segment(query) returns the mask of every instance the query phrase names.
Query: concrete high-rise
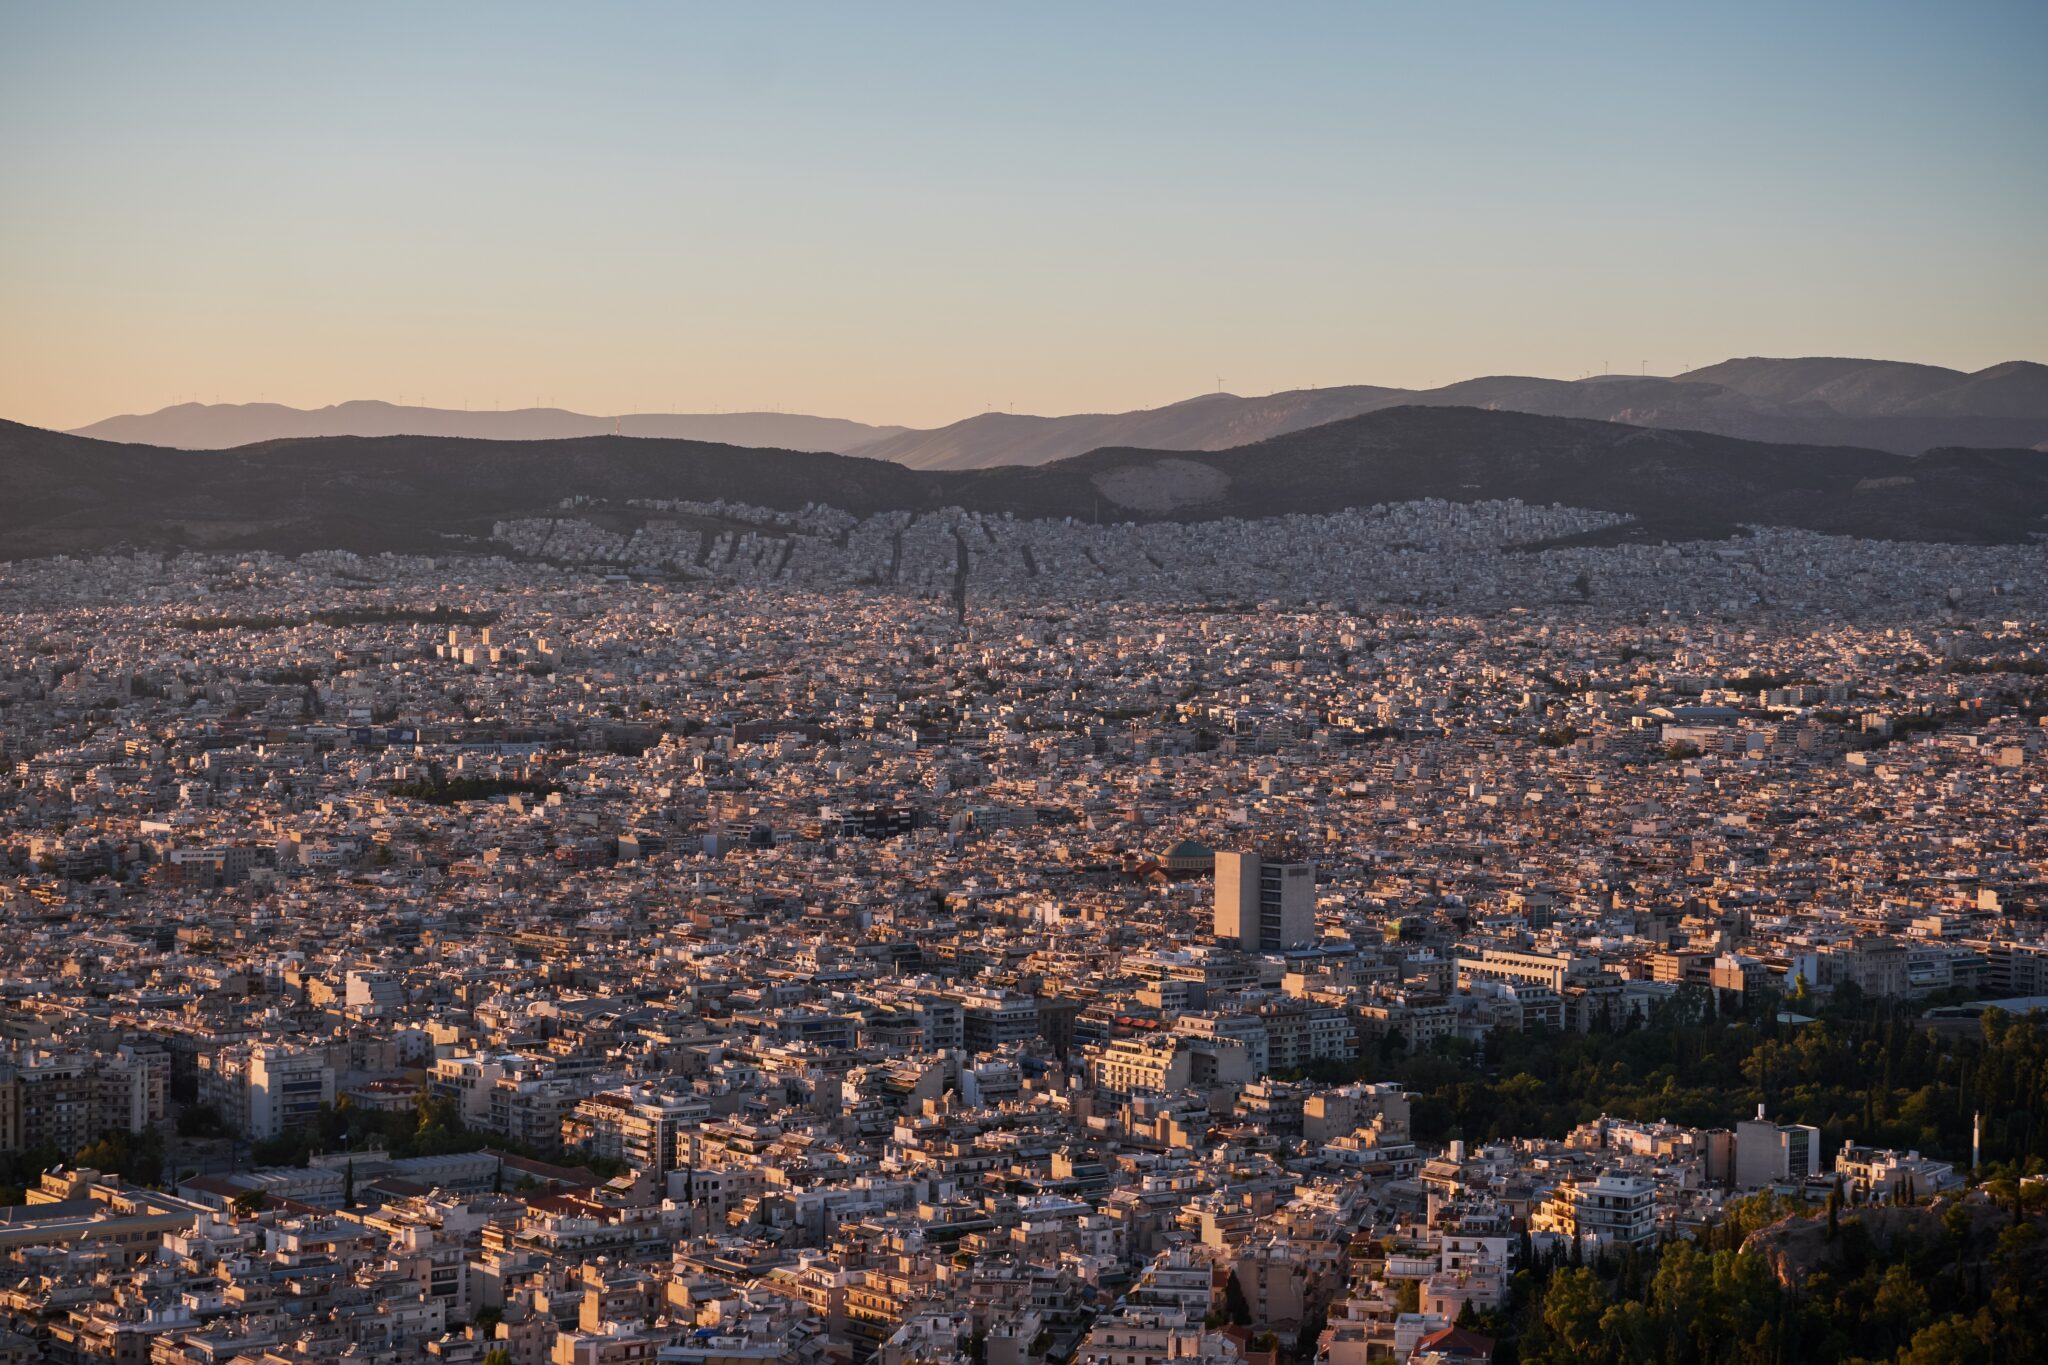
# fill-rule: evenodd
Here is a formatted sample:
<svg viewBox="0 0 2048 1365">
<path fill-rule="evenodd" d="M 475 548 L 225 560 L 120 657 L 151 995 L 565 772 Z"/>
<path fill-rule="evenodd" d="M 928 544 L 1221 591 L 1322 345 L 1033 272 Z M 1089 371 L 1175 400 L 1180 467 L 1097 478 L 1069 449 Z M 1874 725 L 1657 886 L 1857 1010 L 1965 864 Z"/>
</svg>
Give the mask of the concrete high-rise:
<svg viewBox="0 0 2048 1365">
<path fill-rule="evenodd" d="M 1215 934 L 1220 938 L 1234 941 L 1249 951 L 1277 951 L 1312 943 L 1316 935 L 1315 915 L 1314 864 L 1302 861 L 1281 861 L 1250 853 L 1219 852 L 1215 856 Z"/>
<path fill-rule="evenodd" d="M 1776 1123 L 1766 1119 L 1763 1105 L 1758 1106 L 1756 1118 L 1738 1123 L 1735 1132 L 1735 1186 L 1747 1192 L 1782 1182 L 1800 1182 L 1820 1173 L 1821 1163 L 1821 1133 L 1814 1126 Z"/>
</svg>

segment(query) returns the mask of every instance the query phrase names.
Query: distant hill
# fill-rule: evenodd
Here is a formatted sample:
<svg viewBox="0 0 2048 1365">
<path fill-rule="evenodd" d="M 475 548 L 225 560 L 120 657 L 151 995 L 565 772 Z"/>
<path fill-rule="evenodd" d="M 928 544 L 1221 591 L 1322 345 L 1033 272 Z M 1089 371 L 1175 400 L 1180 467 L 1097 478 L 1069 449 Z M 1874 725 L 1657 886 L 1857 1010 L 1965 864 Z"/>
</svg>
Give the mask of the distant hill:
<svg viewBox="0 0 2048 1365">
<path fill-rule="evenodd" d="M 1989 418 L 2036 419 L 2048 403 L 2048 365 L 2012 360 L 1966 376 L 1963 382 L 1919 399 L 1904 412 L 1909 415 L 1965 415 Z"/>
<path fill-rule="evenodd" d="M 1845 416 L 1874 416 L 1895 413 L 1918 399 L 1943 391 L 1968 378 L 1964 372 L 1929 365 L 1847 358 L 1817 357 L 1787 359 L 1754 357 L 1730 360 L 1679 375 L 1679 381 L 1717 385 L 1755 401 L 1787 407 L 1814 406 Z"/>
<path fill-rule="evenodd" d="M 952 500 L 985 510 L 1034 515 L 1201 518 L 1270 516 L 1431 497 L 1457 501 L 1503 498 L 1595 508 L 1631 515 L 1660 539 L 1720 535 L 1745 522 L 1879 538 L 1960 542 L 2018 542 L 2048 531 L 2048 454 L 2028 450 L 1940 449 L 1916 457 L 1851 447 L 1759 443 L 1710 434 L 1468 408 L 1405 406 L 1371 413 L 1220 452 L 1103 450 L 1041 468 L 1002 468 L 972 473 L 953 486 Z"/>
<path fill-rule="evenodd" d="M 2048 417 L 2048 366 L 2022 361 L 2005 362 L 1975 373 L 1907 363 L 1834 358 L 1780 359 L 1752 358 L 1728 361 L 1679 376 L 1681 382 L 1715 384 L 1756 401 L 1796 409 L 1820 409 L 1845 417 L 1898 417 L 2038 420 Z"/>
<path fill-rule="evenodd" d="M 988 412 L 932 431 L 908 430 L 857 448 L 855 453 L 931 470 L 983 468 L 1003 464 L 1043 464 L 1107 446 L 1185 449 L 1224 449 L 1402 402 L 1405 390 L 1372 386 L 1293 391 L 1253 399 L 1219 393 L 1200 396 L 1155 409 L 1118 413 L 1043 417 Z"/>
<path fill-rule="evenodd" d="M 902 428 L 878 427 L 842 419 L 767 412 L 704 414 L 629 414 L 619 417 L 588 415 L 556 408 L 531 408 L 502 411 L 461 411 L 361 400 L 308 411 L 275 404 L 180 404 L 147 414 L 117 416 L 77 429 L 73 434 L 107 440 L 196 450 L 229 448 L 265 441 L 326 436 L 430 435 L 498 440 L 553 440 L 614 433 L 615 421 L 621 435 L 717 442 L 736 446 L 838 452 L 897 434 Z"/>
<path fill-rule="evenodd" d="M 1221 451 L 1110 448 L 1043 465 L 928 472 L 872 458 L 609 436 L 498 442 L 431 437 L 311 438 L 206 453 L 120 445 L 0 422 L 0 556 L 87 552 L 115 545 L 445 551 L 479 548 L 494 518 L 550 513 L 564 497 L 727 499 L 783 509 L 820 501 L 860 514 L 956 505 L 998 514 L 1113 519 L 1257 517 L 1431 497 L 1462 501 L 1512 497 L 1615 511 L 1637 518 L 1650 537 L 1718 536 L 1745 522 L 1896 539 L 2015 543 L 2048 530 L 2048 455 L 2028 450 L 1936 450 L 1916 458 L 1872 449 L 1750 442 L 1723 436 L 1500 411 L 1405 405 Z"/>
<path fill-rule="evenodd" d="M 1996 448 L 2048 447 L 2048 366 L 2014 360 L 1972 374 L 1934 366 L 1842 358 L 1744 359 L 1724 362 L 1672 378 L 1618 375 L 1568 381 L 1516 376 L 1481 377 L 1427 390 L 1361 385 L 1289 391 L 1256 397 L 1209 393 L 1154 409 L 1045 417 L 988 412 L 928 431 L 781 413 L 631 414 L 617 420 L 619 434 L 763 448 L 858 454 L 930 471 L 1048 463 L 1106 447 L 1223 450 L 1395 406 L 1464 406 L 1706 432 L 1774 443 L 1860 446 L 1908 455 L 1944 446 Z M 613 434 L 615 418 L 548 408 L 473 413 L 362 400 L 310 411 L 270 404 L 186 405 L 99 421 L 72 434 L 183 449 L 222 449 L 264 441 L 325 436 L 429 435 L 499 440 L 554 440 Z"/>
<path fill-rule="evenodd" d="M 282 549 L 345 548 L 366 552 L 475 549 L 495 517 L 545 512 L 570 496 L 726 498 L 782 508 L 814 499 L 862 511 L 923 504 L 924 482 L 902 466 L 823 453 L 760 450 L 692 441 L 597 436 L 548 441 L 496 441 L 425 436 L 325 437 L 266 442 L 222 451 L 183 451 L 102 441 L 0 422 L 0 479 L 13 495 L 0 500 L 0 555 L 12 557 L 99 549 L 118 542 L 146 546 L 221 546 Z"/>
<path fill-rule="evenodd" d="M 1153 410 L 1055 417 L 985 414 L 932 430 L 909 430 L 853 449 L 857 453 L 936 470 L 1047 463 L 1109 446 L 1220 450 L 1396 406 L 1465 406 L 1713 433 L 1778 443 L 1852 445 L 1909 454 L 1939 446 L 2030 447 L 2048 443 L 2048 367 L 2013 361 L 1975 373 L 1880 361 L 1815 359 L 1731 361 L 1676 377 L 1604 376 L 1572 381 L 1512 376 L 1480 377 L 1429 390 L 1360 386 L 1291 391 L 1254 398 L 1215 393 Z"/>
</svg>

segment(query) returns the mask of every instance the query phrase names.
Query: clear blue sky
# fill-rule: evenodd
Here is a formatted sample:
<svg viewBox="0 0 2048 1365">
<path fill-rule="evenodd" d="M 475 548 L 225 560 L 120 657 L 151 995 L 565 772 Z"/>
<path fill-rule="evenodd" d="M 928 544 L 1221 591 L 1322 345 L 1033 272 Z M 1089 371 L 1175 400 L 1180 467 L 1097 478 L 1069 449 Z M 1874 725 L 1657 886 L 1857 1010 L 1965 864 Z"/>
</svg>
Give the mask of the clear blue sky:
<svg viewBox="0 0 2048 1365">
<path fill-rule="evenodd" d="M 318 404 L 365 396 L 475 407 L 550 401 L 590 411 L 772 407 L 931 425 L 997 405 L 1044 412 L 1152 405 L 1223 385 L 1239 393 L 1351 381 L 1427 385 L 1483 373 L 1669 372 L 1739 354 L 1868 354 L 1974 368 L 2008 358 L 2048 359 L 2048 3 L 1380 4 L 55 4 L 0 0 L 0 416 L 63 427 L 189 398 Z"/>
</svg>

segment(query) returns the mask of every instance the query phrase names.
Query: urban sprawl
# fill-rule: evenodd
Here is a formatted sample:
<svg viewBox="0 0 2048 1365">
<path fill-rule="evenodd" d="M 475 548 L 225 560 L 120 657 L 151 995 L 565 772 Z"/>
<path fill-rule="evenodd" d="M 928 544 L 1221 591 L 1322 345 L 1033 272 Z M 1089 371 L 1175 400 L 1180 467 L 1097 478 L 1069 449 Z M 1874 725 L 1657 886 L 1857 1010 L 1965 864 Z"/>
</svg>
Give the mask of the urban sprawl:
<svg viewBox="0 0 2048 1365">
<path fill-rule="evenodd" d="M 1985 1169 L 2047 1150 L 2048 1094 L 2006 1103 L 1964 1059 L 2047 1006 L 2048 548 L 1884 544 L 1757 528 L 1726 542 L 1631 544 L 1615 516 L 1548 506 L 1422 503 L 1271 521 L 1116 524 L 673 504 L 579 505 L 491 528 L 495 555 L 133 554 L 0 565 L 0 1164 L 0 1360 L 282 1365 L 304 1362 L 1233 1365 L 1490 1359 L 1522 1276 L 1715 1240 L 1768 1200 L 1776 1236 L 1933 1205 L 1993 1216 Z M 1658 1030 L 1765 1058 L 1727 1090 L 1692 1089 L 1719 1053 L 1672 1065 L 1664 1102 L 1637 1074 L 1570 1077 L 1578 1095 L 1628 1094 L 1627 1112 L 1578 1111 L 1544 1058 L 1608 1055 Z M 1889 1062 L 1839 1113 L 1799 1112 L 1849 1061 L 1812 1060 L 1844 1019 L 1935 1079 L 1923 1104 Z"/>
</svg>

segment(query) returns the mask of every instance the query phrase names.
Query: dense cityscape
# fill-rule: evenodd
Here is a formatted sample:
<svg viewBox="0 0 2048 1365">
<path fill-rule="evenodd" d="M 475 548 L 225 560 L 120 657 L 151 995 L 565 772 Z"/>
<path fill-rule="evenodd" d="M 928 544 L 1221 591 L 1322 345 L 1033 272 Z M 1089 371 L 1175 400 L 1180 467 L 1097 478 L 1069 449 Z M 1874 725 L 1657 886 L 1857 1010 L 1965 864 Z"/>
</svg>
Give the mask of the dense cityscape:
<svg viewBox="0 0 2048 1365">
<path fill-rule="evenodd" d="M 1359 3 L 514 0 L 429 5 L 0 2 L 0 1365 L 2034 1365 L 2048 1350 L 2048 3 Z"/>
<path fill-rule="evenodd" d="M 1245 1365 L 1593 1359 L 2018 1359 L 2041 1348 L 2040 1234 L 2048 1143 L 2048 877 L 2048 547 L 1884 544 L 1764 528 L 1708 544 L 1601 543 L 1621 519 L 1567 508 L 1427 502 L 1302 518 L 1134 526 L 696 505 L 583 506 L 497 528 L 502 557 L 140 553 L 11 563 L 0 580 L 0 1149 L 6 1360 L 265 1365 L 318 1361 Z"/>
</svg>

